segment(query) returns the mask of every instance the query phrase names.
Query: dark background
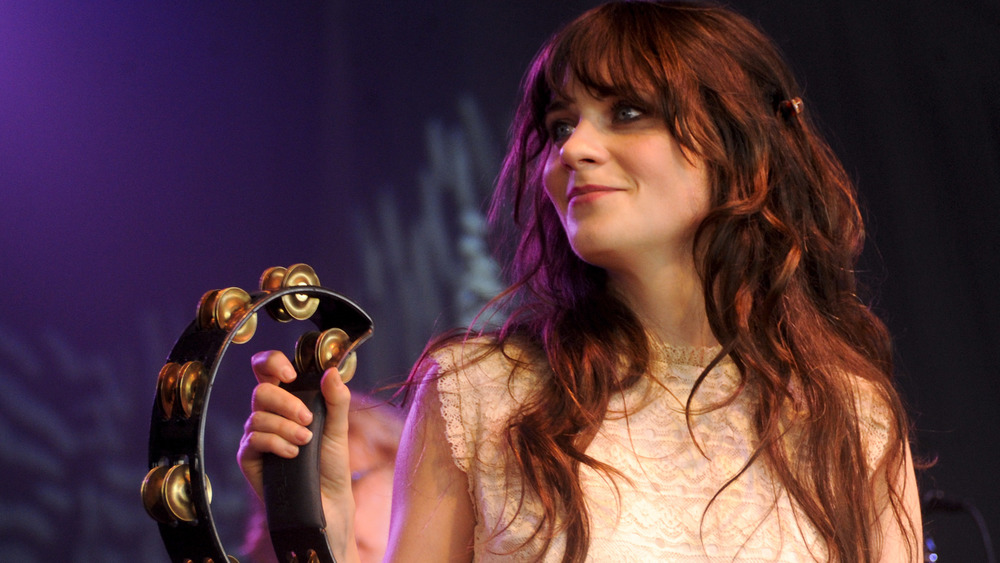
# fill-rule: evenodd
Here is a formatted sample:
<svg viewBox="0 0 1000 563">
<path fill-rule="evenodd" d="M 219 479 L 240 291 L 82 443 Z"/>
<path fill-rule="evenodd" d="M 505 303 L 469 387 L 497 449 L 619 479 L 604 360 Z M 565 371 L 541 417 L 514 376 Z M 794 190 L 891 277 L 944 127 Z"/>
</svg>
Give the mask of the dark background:
<svg viewBox="0 0 1000 563">
<path fill-rule="evenodd" d="M 535 50 L 552 29 L 596 2 L 430 0 L 425 2 L 36 2 L 7 0 L 0 10 L 0 561 L 166 561 L 155 525 L 143 512 L 137 490 L 146 470 L 145 449 L 156 374 L 203 292 L 230 285 L 253 289 L 265 267 L 305 262 L 315 266 L 322 283 L 354 298 L 376 318 L 376 337 L 362 349 L 357 390 L 399 379 L 432 331 L 459 322 L 496 284 L 474 227 L 476 211 L 491 189 L 519 79 Z M 997 350 L 1000 336 L 1000 7 L 994 1 L 845 1 L 741 0 L 731 4 L 767 29 L 785 51 L 805 87 L 804 98 L 859 185 L 871 229 L 861 274 L 896 338 L 900 385 L 916 420 L 916 453 L 938 463 L 921 475 L 921 485 L 977 507 L 991 531 L 1000 529 Z M 237 553 L 247 498 L 233 456 L 250 398 L 249 349 L 233 352 L 213 394 L 208 445 L 218 458 L 207 463 L 217 493 L 212 507 L 228 550 Z M 982 540 L 969 512 L 927 513 L 928 531 L 951 561 L 983 560 Z"/>
</svg>

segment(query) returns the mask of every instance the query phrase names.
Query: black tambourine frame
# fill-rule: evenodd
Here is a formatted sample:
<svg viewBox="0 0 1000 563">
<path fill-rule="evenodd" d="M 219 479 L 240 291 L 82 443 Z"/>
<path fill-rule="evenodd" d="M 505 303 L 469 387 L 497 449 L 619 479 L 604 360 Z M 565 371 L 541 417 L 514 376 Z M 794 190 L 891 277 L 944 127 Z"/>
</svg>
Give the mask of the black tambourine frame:
<svg viewBox="0 0 1000 563">
<path fill-rule="evenodd" d="M 256 322 L 256 313 L 279 306 L 282 297 L 318 299 L 318 307 L 308 319 L 321 331 L 340 328 L 349 339 L 339 358 L 343 362 L 373 331 L 373 321 L 360 307 L 345 297 L 319 286 L 295 286 L 250 294 L 250 303 L 240 311 L 240 319 L 226 329 L 215 326 L 206 327 L 197 319 L 182 333 L 168 356 L 168 364 L 186 368 L 194 365 L 201 372 L 184 388 L 190 397 L 184 409 L 160 398 L 163 391 L 160 382 L 151 418 L 148 460 L 150 470 L 143 488 L 144 503 L 152 516 L 159 521 L 160 533 L 173 563 L 225 563 L 237 560 L 224 550 L 214 524 L 210 507 L 211 486 L 204 472 L 204 454 L 205 416 L 214 379 L 226 350 L 247 322 Z M 335 563 L 325 533 L 325 520 L 321 506 L 318 480 L 319 440 L 313 440 L 291 461 L 267 454 L 264 460 L 264 492 L 271 538 L 280 561 Z M 323 369 L 314 365 L 303 369 L 297 364 L 298 376 L 293 384 L 285 386 L 305 402 L 315 415 L 309 428 L 319 437 L 325 417 L 325 404 L 318 389 Z M 165 504 L 182 504 L 180 509 L 165 509 Z"/>
</svg>

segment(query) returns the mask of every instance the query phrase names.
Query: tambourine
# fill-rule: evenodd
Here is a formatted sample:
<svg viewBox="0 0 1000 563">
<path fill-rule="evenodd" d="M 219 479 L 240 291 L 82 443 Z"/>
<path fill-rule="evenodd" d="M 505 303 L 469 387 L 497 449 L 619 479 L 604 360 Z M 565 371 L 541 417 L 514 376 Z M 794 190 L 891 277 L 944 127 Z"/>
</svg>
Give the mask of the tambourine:
<svg viewBox="0 0 1000 563">
<path fill-rule="evenodd" d="M 318 330 L 304 332 L 296 344 L 294 361 L 298 375 L 293 383 L 282 385 L 304 401 L 314 415 L 310 430 L 319 437 L 325 418 L 325 404 L 319 389 L 322 373 L 331 366 L 338 366 L 345 381 L 353 375 L 356 362 L 355 349 L 373 333 L 373 321 L 357 304 L 321 286 L 315 273 L 308 265 L 297 264 L 288 268 L 276 267 L 266 270 L 260 279 L 260 291 L 250 294 L 237 287 L 208 291 L 199 302 L 196 317 L 178 339 L 158 377 L 152 412 L 148 456 L 149 470 L 141 486 L 142 501 L 149 515 L 158 522 L 160 532 L 172 563 L 221 563 L 238 562 L 225 552 L 215 527 L 210 507 L 212 493 L 210 482 L 204 470 L 205 413 L 216 372 L 230 343 L 245 343 L 251 339 L 257 328 L 257 313 L 263 309 L 277 321 L 310 320 Z M 284 563 L 336 563 L 326 537 L 318 480 L 319 440 L 311 440 L 293 460 L 265 454 L 263 483 L 269 530 L 278 560 Z"/>
</svg>

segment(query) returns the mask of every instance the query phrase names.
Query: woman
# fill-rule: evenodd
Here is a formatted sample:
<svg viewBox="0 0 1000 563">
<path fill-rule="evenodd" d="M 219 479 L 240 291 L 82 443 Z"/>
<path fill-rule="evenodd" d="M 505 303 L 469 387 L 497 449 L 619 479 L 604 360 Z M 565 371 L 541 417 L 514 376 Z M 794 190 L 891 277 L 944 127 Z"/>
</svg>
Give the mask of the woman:
<svg viewBox="0 0 1000 563">
<path fill-rule="evenodd" d="M 883 324 L 856 298 L 853 268 L 864 234 L 853 188 L 842 167 L 803 112 L 798 87 L 774 46 L 747 20 L 723 9 L 676 3 L 626 2 L 597 7 L 570 24 L 545 44 L 527 73 L 492 211 L 495 218 L 514 205 L 516 236 L 511 287 L 497 299 L 509 315 L 500 329 L 474 338 L 451 336 L 433 341 L 408 382 L 415 392 L 397 463 L 388 559 L 422 561 L 485 560 L 919 561 L 920 515 L 904 410 L 892 385 L 890 341 Z M 272 384 L 295 376 L 284 357 L 268 352 L 253 362 L 260 381 L 240 456 L 244 472 L 258 488 L 260 451 L 289 456 L 305 441 L 306 410 Z M 343 451 L 345 387 L 329 373 L 323 385 L 332 415 L 322 438 L 327 451 Z M 328 506 L 350 507 L 348 471 L 341 461 L 324 466 Z M 328 534 L 346 561 L 354 560 L 349 518 L 330 509 Z"/>
</svg>

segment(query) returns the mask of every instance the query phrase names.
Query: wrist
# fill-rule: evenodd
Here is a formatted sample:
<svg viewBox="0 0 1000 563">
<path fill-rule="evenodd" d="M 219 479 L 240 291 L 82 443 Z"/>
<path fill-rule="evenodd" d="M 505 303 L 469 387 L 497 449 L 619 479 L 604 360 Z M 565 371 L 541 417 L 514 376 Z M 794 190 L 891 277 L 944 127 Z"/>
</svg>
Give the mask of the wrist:
<svg viewBox="0 0 1000 563">
<path fill-rule="evenodd" d="M 354 526 L 355 505 L 352 496 L 350 501 L 341 503 L 325 503 L 324 516 L 326 520 L 326 534 L 332 552 L 338 563 L 356 563 L 360 561 Z"/>
</svg>

